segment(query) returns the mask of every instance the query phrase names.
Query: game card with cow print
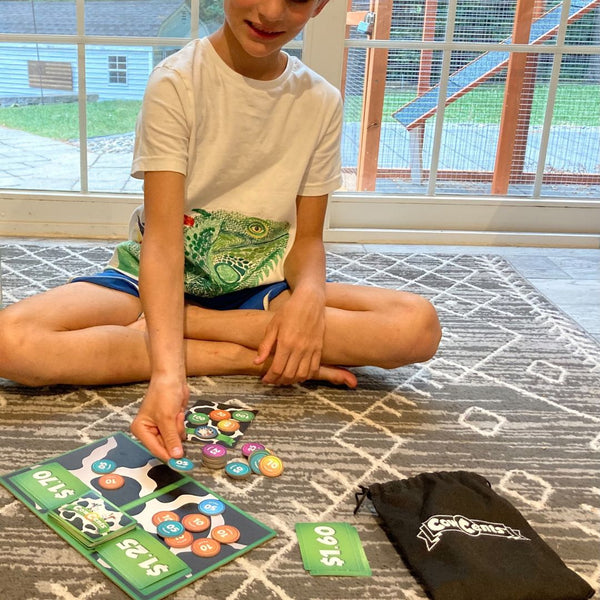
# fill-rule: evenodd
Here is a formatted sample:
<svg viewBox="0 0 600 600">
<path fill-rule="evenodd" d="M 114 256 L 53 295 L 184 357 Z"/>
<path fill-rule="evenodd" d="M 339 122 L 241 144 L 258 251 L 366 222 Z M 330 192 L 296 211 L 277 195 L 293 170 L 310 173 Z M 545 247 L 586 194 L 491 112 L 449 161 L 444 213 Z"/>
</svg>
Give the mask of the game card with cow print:
<svg viewBox="0 0 600 600">
<path fill-rule="evenodd" d="M 135 600 L 159 600 L 277 535 L 274 531 L 189 476 L 167 465 L 149 453 L 143 446 L 126 434 L 119 432 L 62 455 L 0 477 L 0 482 L 58 534 Z"/>
<path fill-rule="evenodd" d="M 122 535 L 135 527 L 136 521 L 121 511 L 98 493 L 94 491 L 89 491 L 76 500 L 55 509 L 49 513 L 49 517 L 54 520 L 55 524 L 61 527 L 87 547 L 92 548 L 113 538 Z"/>
</svg>

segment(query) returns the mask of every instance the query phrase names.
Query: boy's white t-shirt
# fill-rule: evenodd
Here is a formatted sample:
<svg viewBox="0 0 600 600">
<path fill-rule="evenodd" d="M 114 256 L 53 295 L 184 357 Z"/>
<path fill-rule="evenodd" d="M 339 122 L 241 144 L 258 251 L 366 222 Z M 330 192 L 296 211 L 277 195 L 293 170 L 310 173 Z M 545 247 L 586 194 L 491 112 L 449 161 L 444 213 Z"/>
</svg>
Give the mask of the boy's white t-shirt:
<svg viewBox="0 0 600 600">
<path fill-rule="evenodd" d="M 146 171 L 174 171 L 185 175 L 185 212 L 184 223 L 186 292 L 197 296 L 210 297 L 284 279 L 283 264 L 296 236 L 296 195 L 315 196 L 329 194 L 341 184 L 340 142 L 342 119 L 342 106 L 339 91 L 293 56 L 288 56 L 285 71 L 276 80 L 262 81 L 246 78 L 234 71 L 220 58 L 207 37 L 192 42 L 157 66 L 151 74 L 137 124 L 132 176 L 141 179 Z M 144 221 L 143 207 L 139 207 L 131 217 L 129 241 L 118 246 L 110 266 L 137 278 Z"/>
</svg>

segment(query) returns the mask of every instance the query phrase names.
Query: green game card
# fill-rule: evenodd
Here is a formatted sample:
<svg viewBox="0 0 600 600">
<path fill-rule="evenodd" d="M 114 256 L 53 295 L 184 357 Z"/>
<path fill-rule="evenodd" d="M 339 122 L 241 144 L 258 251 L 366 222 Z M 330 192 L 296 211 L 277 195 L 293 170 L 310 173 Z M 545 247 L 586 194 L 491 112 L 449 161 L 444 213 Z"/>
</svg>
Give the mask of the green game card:
<svg viewBox="0 0 600 600">
<path fill-rule="evenodd" d="M 297 523 L 295 527 L 305 568 L 313 575 L 344 576 L 371 576 L 371 570 L 356 529 L 347 523 L 329 523 Z"/>
<path fill-rule="evenodd" d="M 185 570 L 189 571 L 187 565 L 156 539 L 140 528 L 138 528 L 110 542 L 104 544 L 98 548 L 97 553 L 116 571 L 136 588 L 145 589 Z"/>
<path fill-rule="evenodd" d="M 14 477 L 12 481 L 28 494 L 42 507 L 50 510 L 63 505 L 70 500 L 74 500 L 89 490 L 88 486 L 72 474 L 59 463 L 49 463 L 37 466 Z"/>
</svg>

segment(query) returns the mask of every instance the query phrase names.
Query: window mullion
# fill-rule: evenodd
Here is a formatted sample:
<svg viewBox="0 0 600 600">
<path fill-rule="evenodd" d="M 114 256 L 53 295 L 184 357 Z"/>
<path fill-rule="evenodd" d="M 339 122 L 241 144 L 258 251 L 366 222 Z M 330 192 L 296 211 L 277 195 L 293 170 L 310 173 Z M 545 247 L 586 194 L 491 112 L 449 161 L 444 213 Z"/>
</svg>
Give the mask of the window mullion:
<svg viewBox="0 0 600 600">
<path fill-rule="evenodd" d="M 540 149 L 538 155 L 538 159 L 532 197 L 537 198 L 541 197 L 541 191 L 546 162 L 547 152 L 554 110 L 555 102 L 562 62 L 564 44 L 568 22 L 571 0 L 564 0 L 557 35 L 557 40 L 556 47 L 562 50 L 553 55 L 553 60 L 543 124 L 540 141 Z"/>
<path fill-rule="evenodd" d="M 78 109 L 79 129 L 80 171 L 80 188 L 82 193 L 86 193 L 89 191 L 88 170 L 87 131 L 87 100 L 85 62 L 86 56 L 85 29 L 85 13 L 84 0 L 76 0 L 76 7 L 77 29 L 78 38 L 77 45 L 78 85 Z"/>
<path fill-rule="evenodd" d="M 438 168 L 443 130 L 443 125 L 448 85 L 452 54 L 452 49 L 450 48 L 443 51 L 443 55 L 438 95 L 438 100 L 436 118 L 430 167 L 427 194 L 431 196 L 435 195 Z M 457 0 L 450 0 L 448 6 L 448 13 L 445 34 L 446 41 L 453 40 L 456 14 Z"/>
</svg>

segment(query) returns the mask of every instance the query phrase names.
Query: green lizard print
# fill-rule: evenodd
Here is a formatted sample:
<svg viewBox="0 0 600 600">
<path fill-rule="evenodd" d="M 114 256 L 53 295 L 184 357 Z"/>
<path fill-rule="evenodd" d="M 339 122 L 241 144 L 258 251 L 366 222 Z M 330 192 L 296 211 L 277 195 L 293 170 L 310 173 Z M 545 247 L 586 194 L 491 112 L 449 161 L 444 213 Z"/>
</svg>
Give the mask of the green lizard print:
<svg viewBox="0 0 600 600">
<path fill-rule="evenodd" d="M 184 220 L 184 241 L 186 264 L 186 291 L 196 296 L 216 296 L 261 284 L 282 258 L 289 239 L 289 223 L 251 217 L 237 212 L 218 210 L 210 212 L 202 209 L 194 209 L 192 216 L 186 216 Z"/>
<path fill-rule="evenodd" d="M 237 212 L 218 210 L 212 212 L 201 209 L 193 209 L 193 215 L 185 215 L 183 228 L 185 259 L 185 274 L 184 283 L 186 293 L 202 297 L 213 297 L 246 288 L 260 285 L 283 257 L 289 238 L 289 223 L 251 217 Z M 135 241 L 127 241 L 118 245 L 110 265 L 135 277 L 139 278 L 139 264 L 141 244 Z M 143 235 L 143 223 L 139 222 L 138 227 Z"/>
</svg>

